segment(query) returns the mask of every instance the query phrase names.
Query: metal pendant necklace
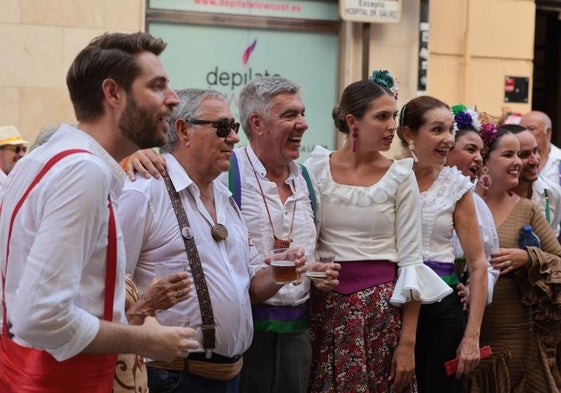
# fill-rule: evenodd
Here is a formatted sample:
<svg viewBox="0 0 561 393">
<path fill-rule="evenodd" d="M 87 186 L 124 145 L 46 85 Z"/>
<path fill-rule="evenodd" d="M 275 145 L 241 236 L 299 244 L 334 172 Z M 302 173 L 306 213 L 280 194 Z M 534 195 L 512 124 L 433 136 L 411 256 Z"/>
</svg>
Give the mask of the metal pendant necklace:
<svg viewBox="0 0 561 393">
<path fill-rule="evenodd" d="M 210 231 L 212 238 L 216 241 L 220 241 L 225 240 L 228 236 L 228 230 L 223 224 L 219 223 L 213 223 L 209 221 L 205 215 L 201 213 L 201 215 L 209 225 L 211 229 Z M 186 188 L 189 194 L 197 206 L 197 201 L 189 188 Z"/>
</svg>

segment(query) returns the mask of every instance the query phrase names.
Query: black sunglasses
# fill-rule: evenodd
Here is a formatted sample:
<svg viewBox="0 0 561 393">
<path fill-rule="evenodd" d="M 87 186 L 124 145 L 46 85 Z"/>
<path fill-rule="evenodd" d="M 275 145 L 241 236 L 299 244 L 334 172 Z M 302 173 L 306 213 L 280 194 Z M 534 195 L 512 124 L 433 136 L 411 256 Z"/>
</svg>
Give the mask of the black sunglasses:
<svg viewBox="0 0 561 393">
<path fill-rule="evenodd" d="M 20 154 L 20 152 L 26 153 L 27 151 L 27 147 L 25 146 L 17 146 L 9 145 L 5 145 L 1 147 L 4 148 L 6 148 L 16 153 L 16 154 Z"/>
<path fill-rule="evenodd" d="M 239 131 L 240 123 L 233 120 L 221 120 L 217 121 L 196 119 L 187 119 L 191 124 L 198 125 L 202 125 L 209 124 L 216 128 L 216 133 L 218 137 L 222 138 L 226 138 L 229 134 L 231 129 L 237 134 Z"/>
</svg>

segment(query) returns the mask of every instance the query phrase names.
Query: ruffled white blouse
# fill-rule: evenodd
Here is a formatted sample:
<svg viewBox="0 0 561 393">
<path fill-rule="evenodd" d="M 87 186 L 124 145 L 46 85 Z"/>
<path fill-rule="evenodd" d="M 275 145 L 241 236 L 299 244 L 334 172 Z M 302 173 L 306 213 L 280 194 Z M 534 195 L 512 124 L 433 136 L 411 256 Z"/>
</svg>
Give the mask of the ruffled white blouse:
<svg viewBox="0 0 561 393">
<path fill-rule="evenodd" d="M 321 199 L 319 240 L 318 248 L 334 253 L 337 261 L 343 261 L 343 270 L 345 261 L 370 260 L 387 260 L 397 263 L 398 267 L 395 288 L 390 302 L 395 305 L 403 304 L 413 299 L 425 304 L 439 301 L 453 291 L 431 269 L 422 263 L 421 246 L 421 233 L 420 198 L 417 184 L 412 168 L 412 159 L 395 160 L 383 177 L 376 184 L 369 186 L 355 186 L 336 183 L 332 178 L 329 162 L 331 152 L 320 146 L 316 146 L 305 165 L 315 175 Z"/>
<path fill-rule="evenodd" d="M 465 176 L 455 167 L 444 167 L 437 178 L 429 189 L 421 194 L 422 238 L 422 256 L 424 261 L 432 261 L 444 263 L 454 263 L 455 258 L 453 236 L 454 230 L 453 215 L 457 201 L 467 192 L 471 192 L 474 186 L 469 179 Z"/>
</svg>

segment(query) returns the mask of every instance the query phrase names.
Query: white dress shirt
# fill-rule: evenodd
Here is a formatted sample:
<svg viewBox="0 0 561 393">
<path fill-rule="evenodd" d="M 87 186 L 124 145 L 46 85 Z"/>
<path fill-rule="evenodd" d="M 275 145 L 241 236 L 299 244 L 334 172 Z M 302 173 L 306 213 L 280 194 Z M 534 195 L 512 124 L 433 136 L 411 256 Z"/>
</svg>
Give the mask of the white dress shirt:
<svg viewBox="0 0 561 393">
<path fill-rule="evenodd" d="M 548 220 L 548 221 L 556 236 L 559 236 L 561 219 L 561 188 L 558 183 L 554 183 L 540 175 L 536 181 L 532 185 L 532 195 L 531 200 L 537 205 Z M 548 201 L 546 201 L 546 191 Z"/>
<path fill-rule="evenodd" d="M 4 188 L 7 182 L 7 176 L 1 169 L 0 172 L 0 195 L 1 197 Z"/>
<path fill-rule="evenodd" d="M 264 265 L 260 262 L 273 250 L 274 234 L 280 239 L 285 240 L 289 237 L 293 240 L 292 246 L 299 246 L 304 248 L 309 261 L 313 261 L 317 236 L 315 223 L 306 181 L 301 172 L 301 167 L 293 161 L 289 165 L 290 174 L 285 182 L 290 186 L 292 193 L 283 204 L 280 198 L 276 183 L 266 178 L 267 171 L 250 146 L 235 149 L 240 172 L 241 186 L 241 210 L 249 231 L 250 236 L 259 254 L 259 259 L 251 265 L 252 275 Z M 310 284 L 309 280 L 304 279 L 300 285 L 285 285 L 272 297 L 263 303 L 278 306 L 293 306 L 303 304 L 309 297 Z M 261 186 L 274 228 L 274 233 L 264 201 L 257 183 L 257 178 Z M 228 185 L 228 173 L 223 173 L 220 178 L 224 184 Z M 319 194 L 316 188 L 316 202 L 319 198 Z M 315 184 L 311 173 L 311 180 Z M 292 225 L 292 233 L 289 232 Z"/>
<path fill-rule="evenodd" d="M 15 205 L 39 171 L 52 156 L 61 151 L 74 148 L 86 149 L 94 154 L 79 153 L 68 156 L 52 167 L 28 196 L 17 216 L 13 227 L 5 291 L 8 319 L 13 325 L 11 329 L 15 342 L 21 345 L 46 350 L 61 362 L 81 352 L 95 337 L 99 329 L 99 319 L 103 317 L 108 229 L 108 194 L 115 201 L 121 191 L 125 176 L 123 171 L 110 155 L 89 135 L 71 126 L 62 125 L 49 141 L 20 160 L 8 177 L 10 183 L 5 191 L 0 222 L 1 269 L 5 273 L 7 237 L 10 218 Z M 113 321 L 124 323 L 124 279 L 125 257 L 121 231 L 117 221 L 118 243 L 118 263 Z"/>
<path fill-rule="evenodd" d="M 197 248 L 203 268 L 212 304 L 216 328 L 216 353 L 230 357 L 243 353 L 249 346 L 252 340 L 253 328 L 249 290 L 250 279 L 249 262 L 256 263 L 255 247 L 249 246 L 247 229 L 237 210 L 229 201 L 230 191 L 218 181 L 214 181 L 214 193 L 217 222 L 225 225 L 228 231 L 228 238 L 219 242 L 213 239 L 210 232 L 212 219 L 200 199 L 199 189 L 171 154 L 164 154 L 169 175 L 182 201 Z M 155 277 L 155 264 L 183 264 L 193 280 L 184 244 L 170 198 L 163 179 L 147 179 L 138 177 L 134 183 L 127 180 L 119 203 L 118 214 L 126 230 L 124 236 L 127 254 L 127 273 L 133 274 L 133 280 L 141 292 L 145 291 Z M 196 338 L 202 345 L 201 314 L 196 290 L 193 283 L 190 298 L 173 306 L 171 310 L 183 313 L 190 322 L 189 326 L 197 330 Z"/>
<path fill-rule="evenodd" d="M 553 183 L 561 186 L 561 149 L 554 145 L 550 143 L 550 151 L 546 162 L 540 173 L 541 176 L 546 179 Z"/>
</svg>

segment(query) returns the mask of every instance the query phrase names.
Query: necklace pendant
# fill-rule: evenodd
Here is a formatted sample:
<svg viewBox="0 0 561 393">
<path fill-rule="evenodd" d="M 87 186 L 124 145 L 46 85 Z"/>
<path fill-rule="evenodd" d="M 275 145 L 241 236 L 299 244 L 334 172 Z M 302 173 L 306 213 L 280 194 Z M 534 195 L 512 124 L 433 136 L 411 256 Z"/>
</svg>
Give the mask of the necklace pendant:
<svg viewBox="0 0 561 393">
<path fill-rule="evenodd" d="M 228 236 L 228 232 L 227 228 L 223 225 L 219 223 L 211 227 L 211 234 L 214 240 L 219 241 L 225 240 Z"/>
<path fill-rule="evenodd" d="M 278 239 L 275 235 L 274 240 L 274 249 L 286 248 L 290 248 L 291 240 L 284 240 Z"/>
</svg>

